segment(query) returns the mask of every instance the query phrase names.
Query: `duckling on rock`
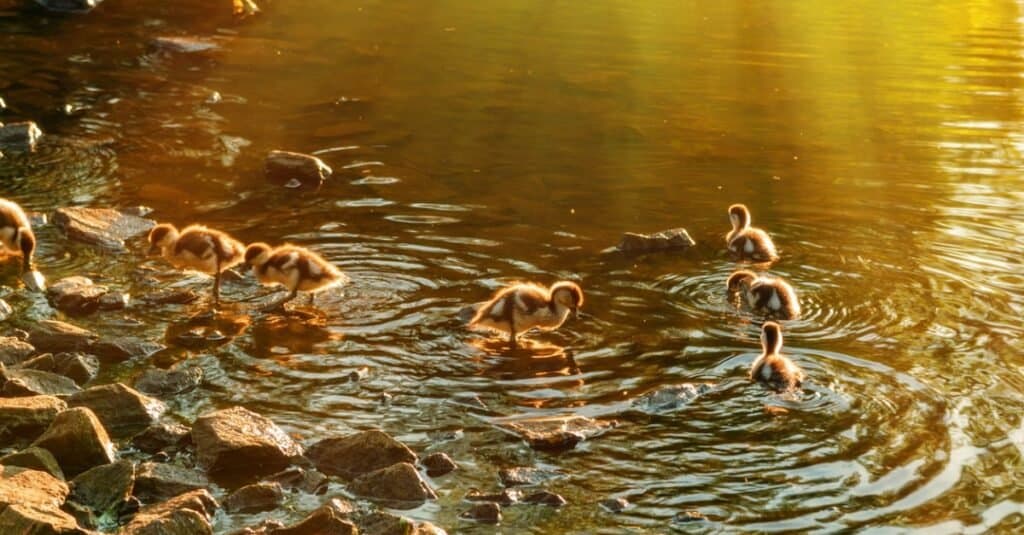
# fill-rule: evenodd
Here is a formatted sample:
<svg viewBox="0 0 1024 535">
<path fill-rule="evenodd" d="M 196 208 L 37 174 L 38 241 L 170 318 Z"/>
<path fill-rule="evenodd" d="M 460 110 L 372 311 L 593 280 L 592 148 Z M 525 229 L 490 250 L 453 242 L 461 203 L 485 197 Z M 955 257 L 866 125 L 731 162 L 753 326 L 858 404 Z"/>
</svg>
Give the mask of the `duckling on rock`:
<svg viewBox="0 0 1024 535">
<path fill-rule="evenodd" d="M 750 270 L 739 270 L 729 276 L 726 284 L 729 292 L 733 294 L 738 293 L 745 301 L 751 310 L 763 312 L 778 319 L 789 320 L 798 318 L 801 312 L 799 302 L 794 289 L 789 283 L 780 278 L 760 276 Z"/>
<path fill-rule="evenodd" d="M 173 225 L 164 223 L 155 226 L 148 235 L 150 246 L 149 254 L 159 254 L 176 268 L 191 270 L 214 275 L 213 295 L 215 304 L 219 304 L 221 273 L 243 261 L 244 245 L 226 233 L 200 225 L 190 225 L 180 231 Z"/>
<path fill-rule="evenodd" d="M 742 204 L 735 204 L 730 206 L 728 211 L 732 227 L 726 238 L 729 251 L 743 258 L 758 261 L 773 261 L 778 259 L 776 249 L 769 235 L 763 230 L 751 226 L 751 216 L 747 207 Z"/>
<path fill-rule="evenodd" d="M 7 254 L 22 255 L 22 272 L 28 272 L 32 270 L 33 256 L 36 246 L 36 240 L 28 218 L 23 209 L 16 203 L 6 199 L 0 198 L 0 253 Z"/>
<path fill-rule="evenodd" d="M 283 305 L 296 297 L 298 291 L 309 292 L 312 305 L 315 293 L 330 287 L 347 283 L 350 279 L 336 267 L 325 259 L 311 250 L 298 246 L 288 244 L 273 248 L 265 243 L 255 243 L 248 246 L 245 251 L 245 264 L 252 266 L 254 275 L 264 285 L 280 284 L 289 290 L 289 294 L 284 298 L 268 306 L 265 310 L 281 310 Z"/>
<path fill-rule="evenodd" d="M 751 380 L 757 381 L 777 391 L 793 391 L 801 386 L 804 378 L 804 373 L 792 360 L 780 354 L 783 342 L 780 324 L 773 322 L 765 322 L 762 327 L 761 341 L 762 345 L 762 354 L 753 362 L 750 374 Z"/>
<path fill-rule="evenodd" d="M 582 290 L 576 283 L 565 281 L 554 283 L 549 289 L 533 283 L 515 283 L 496 292 L 491 300 L 481 306 L 469 324 L 471 328 L 509 334 L 510 345 L 515 349 L 517 335 L 534 328 L 546 331 L 554 330 L 561 326 L 570 314 L 576 317 L 584 299 Z"/>
</svg>

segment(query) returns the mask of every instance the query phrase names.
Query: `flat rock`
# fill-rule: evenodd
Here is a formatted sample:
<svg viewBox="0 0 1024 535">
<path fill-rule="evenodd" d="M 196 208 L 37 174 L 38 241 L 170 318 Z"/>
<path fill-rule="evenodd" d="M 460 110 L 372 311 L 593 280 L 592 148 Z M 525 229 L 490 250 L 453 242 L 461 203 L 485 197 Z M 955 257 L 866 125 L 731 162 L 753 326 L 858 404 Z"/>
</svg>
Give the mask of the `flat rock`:
<svg viewBox="0 0 1024 535">
<path fill-rule="evenodd" d="M 429 455 L 424 458 L 421 463 L 426 469 L 428 476 L 433 477 L 439 477 L 449 473 L 457 469 L 458 465 L 446 454 L 441 452 L 437 452 Z"/>
<path fill-rule="evenodd" d="M 554 417 L 523 419 L 508 423 L 504 426 L 519 435 L 534 449 L 539 451 L 558 452 L 572 449 L 582 440 L 600 434 L 614 426 L 617 422 L 597 420 L 581 416 L 559 417 Z"/>
<path fill-rule="evenodd" d="M 63 481 L 65 477 L 58 463 L 51 453 L 45 449 L 37 447 L 30 447 L 20 451 L 8 454 L 0 458 L 0 465 L 7 466 L 13 466 L 42 471 L 47 473 L 58 479 Z"/>
<path fill-rule="evenodd" d="M 382 431 L 371 430 L 344 437 L 333 437 L 324 439 L 312 445 L 307 453 L 307 457 L 325 474 L 339 476 L 349 479 L 399 463 L 414 463 L 418 460 L 416 454 L 406 446 Z"/>
<path fill-rule="evenodd" d="M 165 398 L 170 397 L 191 391 L 202 384 L 204 373 L 201 367 L 195 366 L 183 366 L 168 370 L 150 368 L 144 371 L 135 381 L 135 387 L 141 391 L 154 396 Z"/>
<path fill-rule="evenodd" d="M 683 250 L 693 247 L 696 243 L 684 228 L 675 228 L 651 234 L 643 234 L 628 232 L 624 234 L 616 249 L 622 252 L 633 253 L 638 253 L 678 249 Z"/>
<path fill-rule="evenodd" d="M 68 405 L 74 407 L 88 407 L 94 412 L 110 435 L 117 437 L 129 436 L 155 423 L 166 410 L 164 403 L 141 393 L 121 383 L 117 383 L 92 387 L 68 397 Z"/>
<path fill-rule="evenodd" d="M 600 502 L 600 506 L 607 511 L 613 513 L 619 513 L 625 510 L 629 507 L 629 502 L 624 498 L 609 498 Z"/>
<path fill-rule="evenodd" d="M 144 502 L 150 502 L 169 499 L 182 494 L 207 487 L 210 483 L 203 473 L 195 470 L 174 464 L 166 463 L 146 462 L 139 465 L 136 472 L 134 495 Z"/>
<path fill-rule="evenodd" d="M 525 503 L 540 505 L 545 505 L 553 507 L 560 507 L 566 504 L 568 502 L 561 495 L 547 491 L 538 491 L 525 496 L 522 500 Z"/>
<path fill-rule="evenodd" d="M 59 508 L 65 501 L 69 493 L 69 488 L 67 484 L 46 472 L 14 466 L 0 466 L 0 509 L 13 504 L 34 505 L 46 508 Z"/>
<path fill-rule="evenodd" d="M 284 494 L 281 485 L 274 483 L 262 482 L 245 486 L 230 494 L 224 501 L 224 509 L 230 513 L 252 513 L 273 510 L 283 502 Z"/>
<path fill-rule="evenodd" d="M 297 489 L 310 494 L 321 494 L 326 491 L 329 482 L 328 477 L 321 472 L 315 469 L 306 469 L 296 466 L 291 466 L 279 472 L 266 477 L 263 482 L 275 483 L 286 489 Z"/>
<path fill-rule="evenodd" d="M 36 3 L 52 11 L 71 13 L 85 13 L 90 11 L 100 4 L 103 0 L 35 0 Z"/>
<path fill-rule="evenodd" d="M 28 342 L 34 346 L 37 351 L 55 353 L 87 350 L 98 337 L 95 333 L 67 323 L 55 320 L 39 320 L 31 329 Z"/>
<path fill-rule="evenodd" d="M 45 429 L 52 423 L 58 414 L 67 409 L 67 403 L 53 396 L 30 396 L 32 397 L 0 398 L 0 437 L 5 437 L 10 434 L 25 436 Z"/>
<path fill-rule="evenodd" d="M 0 339 L 0 363 L 8 366 L 21 363 L 32 355 L 36 353 L 36 349 L 32 345 L 25 341 L 11 336 L 2 336 Z"/>
<path fill-rule="evenodd" d="M 167 347 L 159 343 L 144 339 L 133 337 L 121 337 L 119 338 L 104 338 L 94 343 L 90 348 L 90 352 L 108 361 L 119 362 L 135 358 L 142 358 L 149 357 Z"/>
<path fill-rule="evenodd" d="M 48 535 L 87 535 L 92 532 L 80 528 L 75 518 L 58 508 L 44 507 L 29 505 L 18 504 L 9 506 L 0 513 L 0 526 L 5 534 Z"/>
<path fill-rule="evenodd" d="M 696 399 L 712 390 L 713 385 L 706 383 L 684 383 L 676 385 L 665 386 L 644 394 L 636 398 L 631 403 L 631 407 L 644 412 L 655 414 L 672 411 L 689 405 Z"/>
<path fill-rule="evenodd" d="M 333 170 L 317 157 L 311 155 L 287 151 L 275 150 L 269 153 L 265 160 L 264 170 L 267 177 L 270 181 L 292 187 L 318 188 L 324 180 L 332 174 Z"/>
<path fill-rule="evenodd" d="M 107 287 L 95 284 L 91 279 L 83 276 L 71 276 L 59 280 L 48 287 L 46 293 L 51 305 L 58 309 L 69 314 L 90 314 L 100 309 L 102 300 L 110 292 Z"/>
<path fill-rule="evenodd" d="M 507 488 L 498 493 L 484 493 L 475 489 L 470 491 L 465 495 L 464 499 L 468 501 L 477 501 L 494 502 L 507 507 L 519 502 L 522 498 L 523 494 L 520 490 Z"/>
<path fill-rule="evenodd" d="M 145 507 L 136 514 L 129 523 L 119 530 L 117 535 L 212 535 L 213 531 L 210 520 L 214 512 L 219 506 L 209 492 L 204 489 L 190 492 L 161 503 Z"/>
<path fill-rule="evenodd" d="M 16 397 L 45 395 L 50 396 L 67 396 L 79 392 L 80 388 L 72 379 L 54 373 L 32 369 L 14 368 L 7 369 L 0 365 L 0 381 L 3 381 L 2 392 L 4 396 Z"/>
<path fill-rule="evenodd" d="M 385 502 L 392 507 L 400 509 L 417 507 L 429 499 L 436 499 L 436 494 L 422 478 L 416 468 L 411 464 L 402 462 L 365 474 L 355 479 L 349 486 L 349 490 L 361 496 Z"/>
<path fill-rule="evenodd" d="M 499 524 L 502 518 L 500 505 L 493 502 L 482 502 L 474 505 L 469 509 L 461 513 L 460 517 L 483 523 L 492 524 Z"/>
<path fill-rule="evenodd" d="M 501 469 L 498 476 L 505 487 L 522 486 L 529 486 L 536 485 L 557 477 L 562 475 L 557 472 L 527 467 L 515 467 L 513 468 Z"/>
<path fill-rule="evenodd" d="M 127 251 L 124 241 L 146 234 L 156 224 L 152 220 L 124 213 L 114 209 L 102 208 L 66 207 L 55 210 L 53 222 L 62 229 L 70 239 L 116 251 Z"/>
<path fill-rule="evenodd" d="M 196 449 L 198 463 L 211 473 L 236 472 L 255 478 L 282 470 L 303 453 L 303 448 L 269 419 L 238 406 L 210 413 L 197 418 L 191 430 Z"/>
<path fill-rule="evenodd" d="M 97 417 L 90 409 L 83 407 L 74 407 L 59 413 L 44 433 L 32 444 L 48 450 L 54 455 L 67 477 L 74 477 L 92 467 L 114 462 L 114 448 L 107 433 Z"/>
<path fill-rule="evenodd" d="M 132 438 L 131 442 L 134 447 L 143 452 L 153 454 L 161 451 L 176 450 L 186 447 L 191 441 L 190 428 L 179 424 L 156 423 Z"/>
<path fill-rule="evenodd" d="M 361 515 L 358 520 L 358 526 L 362 535 L 444 535 L 444 531 L 428 522 L 417 521 L 382 511 Z"/>
<path fill-rule="evenodd" d="M 161 36 L 153 39 L 152 43 L 156 47 L 160 49 L 178 53 L 194 53 L 210 51 L 220 48 L 220 45 L 214 40 L 198 37 L 188 36 Z"/>
<path fill-rule="evenodd" d="M 101 515 L 107 512 L 116 511 L 132 496 L 135 480 L 136 469 L 133 462 L 122 460 L 117 462 L 92 468 L 77 476 L 71 483 L 71 499 L 78 503 L 89 507 L 97 513 Z"/>
<path fill-rule="evenodd" d="M 333 499 L 327 503 L 313 511 L 303 519 L 297 523 L 286 527 L 269 529 L 265 532 L 269 535 L 355 535 L 361 531 L 350 521 L 349 517 L 355 510 L 354 506 L 345 500 Z"/>
<path fill-rule="evenodd" d="M 18 151 L 30 151 L 34 150 L 38 141 L 42 136 L 42 132 L 35 122 L 29 121 L 18 122 L 5 124 L 0 123 L 0 148 Z"/>
<path fill-rule="evenodd" d="M 72 352 L 74 353 L 59 353 L 55 355 L 51 353 L 41 354 L 24 361 L 17 367 L 21 369 L 32 369 L 55 373 L 73 380 L 76 384 L 81 385 L 93 379 L 99 371 L 99 361 L 95 356 L 82 353 Z"/>
</svg>

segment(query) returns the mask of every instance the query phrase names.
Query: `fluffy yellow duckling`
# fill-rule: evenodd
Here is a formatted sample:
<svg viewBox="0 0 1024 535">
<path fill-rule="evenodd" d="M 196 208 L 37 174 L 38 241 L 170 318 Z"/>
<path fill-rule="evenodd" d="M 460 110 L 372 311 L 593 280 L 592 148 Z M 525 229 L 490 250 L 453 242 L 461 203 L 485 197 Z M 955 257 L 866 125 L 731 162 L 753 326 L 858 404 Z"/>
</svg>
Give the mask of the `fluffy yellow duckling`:
<svg viewBox="0 0 1024 535">
<path fill-rule="evenodd" d="M 773 261 L 778 259 L 776 249 L 770 237 L 765 231 L 751 226 L 751 216 L 747 207 L 741 203 L 730 206 L 728 211 L 732 227 L 726 238 L 729 251 L 741 257 L 758 261 Z"/>
<path fill-rule="evenodd" d="M 0 250 L 4 253 L 22 255 L 22 272 L 32 272 L 33 256 L 36 246 L 36 240 L 27 216 L 21 207 L 16 203 L 6 199 L 0 198 Z"/>
<path fill-rule="evenodd" d="M 584 299 L 582 290 L 576 283 L 565 281 L 555 283 L 550 289 L 533 283 L 517 283 L 500 290 L 486 303 L 479 308 L 469 325 L 472 328 L 508 334 L 511 346 L 515 347 L 517 334 L 536 328 L 546 331 L 554 330 L 561 326 L 570 314 L 576 317 Z"/>
<path fill-rule="evenodd" d="M 281 309 L 284 304 L 296 297 L 298 291 L 310 292 L 310 303 L 312 304 L 315 292 L 337 285 L 347 283 L 349 278 L 336 267 L 321 256 L 308 249 L 293 245 L 285 245 L 274 248 L 265 243 L 255 243 L 248 246 L 245 251 L 245 264 L 252 266 L 254 275 L 263 285 L 281 284 L 290 291 L 285 298 L 270 305 L 267 310 Z"/>
<path fill-rule="evenodd" d="M 780 278 L 760 276 L 750 270 L 740 270 L 730 275 L 727 281 L 727 288 L 730 293 L 737 293 L 744 299 L 751 310 L 764 312 L 779 319 L 789 320 L 798 318 L 801 312 L 799 302 L 795 291 L 789 283 Z"/>
<path fill-rule="evenodd" d="M 762 345 L 762 354 L 753 362 L 749 377 L 777 391 L 791 391 L 800 387 L 804 378 L 804 373 L 792 360 L 780 354 L 783 342 L 780 325 L 774 322 L 765 322 L 762 327 L 761 341 Z"/>
<path fill-rule="evenodd" d="M 221 273 L 225 270 L 240 263 L 243 259 L 244 245 L 227 234 L 201 225 L 191 225 L 180 231 L 172 224 L 159 224 L 149 231 L 148 239 L 150 246 L 149 254 L 159 254 L 176 268 L 191 270 L 214 275 L 213 295 L 215 304 L 219 304 Z"/>
</svg>

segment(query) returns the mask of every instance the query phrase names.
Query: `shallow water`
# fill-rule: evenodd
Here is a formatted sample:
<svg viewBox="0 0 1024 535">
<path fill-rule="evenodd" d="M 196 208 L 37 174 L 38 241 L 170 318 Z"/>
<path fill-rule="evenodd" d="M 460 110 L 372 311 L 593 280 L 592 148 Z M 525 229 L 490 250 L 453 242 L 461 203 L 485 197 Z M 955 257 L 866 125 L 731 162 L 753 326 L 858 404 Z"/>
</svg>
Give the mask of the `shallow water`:
<svg viewBox="0 0 1024 535">
<path fill-rule="evenodd" d="M 322 436 L 381 426 L 421 452 L 447 451 L 463 468 L 434 482 L 441 499 L 407 513 L 461 533 L 495 530 L 456 519 L 468 488 L 496 489 L 498 467 L 536 466 L 560 473 L 544 486 L 569 500 L 561 510 L 529 506 L 508 507 L 502 527 L 510 532 L 739 531 L 1011 532 L 1022 528 L 1024 465 L 1024 325 L 1022 144 L 1024 140 L 1024 14 L 1019 3 L 993 1 L 872 3 L 622 2 L 337 2 L 266 2 L 264 15 L 241 22 L 199 0 L 169 3 L 109 0 L 88 16 L 58 17 L 0 2 L 0 121 L 34 118 L 47 134 L 37 152 L 0 159 L 0 194 L 41 212 L 66 204 L 152 206 L 157 220 L 210 223 L 247 241 L 293 241 L 322 251 L 353 278 L 349 286 L 318 299 L 327 316 L 318 323 L 252 316 L 243 301 L 218 328 L 237 337 L 191 349 L 172 342 L 168 352 L 103 370 L 103 380 L 130 379 L 144 368 L 186 362 L 204 367 L 207 383 L 171 405 L 186 421 L 212 408 L 241 403 L 311 442 Z M 785 325 L 786 351 L 811 377 L 802 394 L 784 400 L 745 380 L 758 351 L 758 319 L 731 309 L 723 282 L 736 265 L 723 251 L 728 204 L 743 201 L 778 243 L 783 258 L 770 271 L 790 280 L 801 294 L 805 316 Z M 582 282 L 588 316 L 513 353 L 460 325 L 456 313 L 511 279 L 549 282 L 564 278 Z M 160 286 L 209 288 L 202 277 L 184 277 L 139 254 L 112 255 L 67 242 L 51 227 L 43 227 L 39 262 L 50 279 L 83 273 L 139 296 Z M 537 453 L 499 428 L 506 422 L 553 416 L 582 416 L 618 423 L 564 455 Z M 202 303 L 148 307 L 73 321 L 102 332 L 126 332 L 163 340 L 204 307 Z M 336 173 L 316 192 L 284 190 L 263 180 L 262 157 L 273 148 L 317 153 Z M 700 245 L 686 254 L 601 255 L 625 231 L 655 231 L 684 225 Z M 203 54 L 173 54 L 148 45 L 154 35 L 215 37 L 222 48 Z M 675 406 L 644 406 L 642 396 L 664 386 L 712 382 L 711 391 Z M 45 314 L 40 297 L 4 290 L 22 313 Z M 227 298 L 240 301 L 262 292 L 250 280 L 225 283 Z M 596 505 L 608 496 L 625 497 L 634 505 L 614 516 Z M 218 530 L 256 523 L 257 516 L 218 517 Z M 707 516 L 705 523 L 676 523 L 674 516 L 693 509 Z M 769 417 L 764 405 L 784 406 L 789 414 Z M 290 520 L 316 504 L 298 503 Z"/>
</svg>

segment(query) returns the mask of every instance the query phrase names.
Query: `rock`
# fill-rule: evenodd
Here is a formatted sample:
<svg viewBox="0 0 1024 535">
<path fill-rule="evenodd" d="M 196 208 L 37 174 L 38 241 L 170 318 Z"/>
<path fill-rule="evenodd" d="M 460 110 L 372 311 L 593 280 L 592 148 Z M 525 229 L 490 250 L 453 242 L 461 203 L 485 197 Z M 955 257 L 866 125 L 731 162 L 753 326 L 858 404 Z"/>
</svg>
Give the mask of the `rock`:
<svg viewBox="0 0 1024 535">
<path fill-rule="evenodd" d="M 67 323 L 55 320 L 39 320 L 32 328 L 28 340 L 38 351 L 55 353 L 87 350 L 98 337 L 92 332 Z"/>
<path fill-rule="evenodd" d="M 349 479 L 399 463 L 415 463 L 418 457 L 406 446 L 380 430 L 369 430 L 345 437 L 333 437 L 324 439 L 312 445 L 307 453 L 307 457 L 315 464 L 318 469 L 326 474 L 339 476 Z"/>
<path fill-rule="evenodd" d="M 297 187 L 318 188 L 326 178 L 332 174 L 333 170 L 317 157 L 305 154 L 278 150 L 274 150 L 269 153 L 265 161 L 265 175 L 273 182 L 287 185 L 291 183 Z"/>
<path fill-rule="evenodd" d="M 36 352 L 36 349 L 30 344 L 17 338 L 10 336 L 2 336 L 0 339 L 0 363 L 8 366 L 20 363 Z"/>
<path fill-rule="evenodd" d="M 620 513 L 629 507 L 629 502 L 623 498 L 608 498 L 599 503 L 601 507 L 611 513 Z"/>
<path fill-rule="evenodd" d="M 477 490 L 472 490 L 465 495 L 464 499 L 468 501 L 482 501 L 498 503 L 503 506 L 510 506 L 518 502 L 522 499 L 522 492 L 516 489 L 503 489 L 499 494 L 485 494 Z"/>
<path fill-rule="evenodd" d="M 99 310 L 109 311 L 112 310 L 121 310 L 128 307 L 130 300 L 130 296 L 129 294 L 117 291 L 110 291 L 99 298 Z"/>
<path fill-rule="evenodd" d="M 99 370 L 99 359 L 93 355 L 75 352 L 67 352 L 54 355 L 54 368 L 53 372 L 70 378 L 75 381 L 78 385 L 83 385 L 94 379 Z"/>
<path fill-rule="evenodd" d="M 73 501 L 68 500 L 62 507 L 62 510 L 72 516 L 75 520 L 78 526 L 87 529 L 93 530 L 97 529 L 99 522 L 95 514 L 91 508 Z"/>
<path fill-rule="evenodd" d="M 0 365 L 0 378 L 3 382 L 2 391 L 4 396 L 16 397 L 46 395 L 51 396 L 66 396 L 76 393 L 81 390 L 75 382 L 69 378 L 54 373 L 32 369 L 6 368 Z"/>
<path fill-rule="evenodd" d="M 193 302 L 200 297 L 200 294 L 193 290 L 189 289 L 168 289 L 144 296 L 142 300 L 147 303 L 152 304 L 185 304 Z"/>
<path fill-rule="evenodd" d="M 45 353 L 28 359 L 20 363 L 17 367 L 19 369 L 30 369 L 42 371 L 52 372 L 56 365 L 53 354 L 49 353 Z"/>
<path fill-rule="evenodd" d="M 46 508 L 59 508 L 65 501 L 69 493 L 68 485 L 46 472 L 19 467 L 18 466 L 0 466 L 0 509 L 15 504 L 40 506 Z"/>
<path fill-rule="evenodd" d="M 135 381 L 135 387 L 148 394 L 165 398 L 191 391 L 202 384 L 204 374 L 202 368 L 195 366 L 186 366 L 168 370 L 150 368 L 144 371 Z"/>
<path fill-rule="evenodd" d="M 128 436 L 156 422 L 167 408 L 161 401 L 144 395 L 135 390 L 120 383 L 92 387 L 68 397 L 68 405 L 72 407 L 88 407 L 95 413 L 109 433 L 115 437 Z"/>
<path fill-rule="evenodd" d="M 362 515 L 358 520 L 361 535 L 442 535 L 446 532 L 427 522 L 421 522 L 384 512 L 378 511 L 368 514 Z"/>
<path fill-rule="evenodd" d="M 433 477 L 439 477 L 449 473 L 457 469 L 457 465 L 447 454 L 440 452 L 436 452 L 425 457 L 421 463 L 426 469 L 428 476 Z"/>
<path fill-rule="evenodd" d="M 350 491 L 368 498 L 388 502 L 390 506 L 400 509 L 417 507 L 428 499 L 436 499 L 436 494 L 422 478 L 413 465 L 402 462 L 362 475 L 353 481 L 349 486 Z"/>
<path fill-rule="evenodd" d="M 297 489 L 310 494 L 321 494 L 327 490 L 328 482 L 327 476 L 315 469 L 306 469 L 296 466 L 291 466 L 280 472 L 266 477 L 264 481 L 278 484 L 282 487 L 288 489 Z"/>
<path fill-rule="evenodd" d="M 541 451 L 558 452 L 572 449 L 581 441 L 588 437 L 595 436 L 614 426 L 615 421 L 604 421 L 580 416 L 560 417 L 525 419 L 506 424 L 506 428 L 520 435 L 533 449 Z"/>
<path fill-rule="evenodd" d="M 539 491 L 525 496 L 522 501 L 525 503 L 551 506 L 552 507 L 560 507 L 566 504 L 567 502 L 564 497 L 558 494 L 552 493 L 548 491 Z"/>
<path fill-rule="evenodd" d="M 52 11 L 72 13 L 85 13 L 90 11 L 100 4 L 103 0 L 35 0 L 36 3 Z"/>
<path fill-rule="evenodd" d="M 658 251 L 672 249 L 688 249 L 696 244 L 684 228 L 675 228 L 651 234 L 625 233 L 621 241 L 615 249 L 629 253 Z"/>
<path fill-rule="evenodd" d="M 666 386 L 644 394 L 636 398 L 631 402 L 631 406 L 639 410 L 650 413 L 661 413 L 678 409 L 688 405 L 701 396 L 711 391 L 713 385 L 706 383 L 684 383 L 682 384 Z"/>
<path fill-rule="evenodd" d="M 49 427 L 33 444 L 48 450 L 54 455 L 66 476 L 73 477 L 97 465 L 112 463 L 115 459 L 113 445 L 97 417 L 90 409 L 83 407 L 76 407 L 64 411 L 58 414 Z"/>
<path fill-rule="evenodd" d="M 105 338 L 92 344 L 90 352 L 100 357 L 111 361 L 120 362 L 134 358 L 143 358 L 148 357 L 166 348 L 166 346 L 155 342 L 133 337 L 124 337 L 120 338 Z"/>
<path fill-rule="evenodd" d="M 69 238 L 115 251 L 127 251 L 123 241 L 146 234 L 155 225 L 154 221 L 107 208 L 64 207 L 57 210 L 53 217 L 54 223 L 62 229 Z"/>
<path fill-rule="evenodd" d="M 526 467 L 514 467 L 516 468 L 502 469 L 499 472 L 499 477 L 502 483 L 505 487 L 538 485 L 543 482 L 562 475 L 556 472 Z"/>
<path fill-rule="evenodd" d="M 57 309 L 70 314 L 90 314 L 100 308 L 100 299 L 110 291 L 104 286 L 96 285 L 91 279 L 81 276 L 71 276 L 59 280 L 50 286 L 46 291 L 50 303 Z"/>
<path fill-rule="evenodd" d="M 277 507 L 283 502 L 284 496 L 282 486 L 276 483 L 263 482 L 245 486 L 235 491 L 224 500 L 224 507 L 230 513 L 253 513 L 271 510 Z"/>
<path fill-rule="evenodd" d="M 675 523 L 679 523 L 702 522 L 707 521 L 707 517 L 698 511 L 694 510 L 689 510 L 687 511 L 679 512 L 673 517 L 672 521 Z"/>
<path fill-rule="evenodd" d="M 168 499 L 195 490 L 205 488 L 210 484 L 205 475 L 198 471 L 173 464 L 165 463 L 145 462 L 138 466 L 135 483 L 134 495 L 144 502 L 151 502 Z"/>
<path fill-rule="evenodd" d="M 204 489 L 180 495 L 167 501 L 142 508 L 118 533 L 118 535 L 212 535 L 213 529 L 209 520 L 219 505 L 209 493 Z"/>
<path fill-rule="evenodd" d="M 89 507 L 101 515 L 111 511 L 116 512 L 132 495 L 134 487 L 136 470 L 134 464 L 129 461 L 122 460 L 111 464 L 97 466 L 86 471 L 76 477 L 71 483 L 71 499 L 78 503 Z"/>
<path fill-rule="evenodd" d="M 14 311 L 10 304 L 6 300 L 0 299 L 0 322 L 5 321 L 11 317 L 14 313 Z M 0 159 L 3 159 L 3 154 L 4 153 L 0 152 Z"/>
<path fill-rule="evenodd" d="M 7 466 L 13 466 L 42 471 L 47 473 L 60 480 L 64 480 L 65 477 L 57 461 L 49 451 L 45 449 L 37 447 L 30 447 L 18 452 L 11 453 L 0 458 L 0 465 Z"/>
<path fill-rule="evenodd" d="M 460 517 L 484 523 L 492 524 L 496 524 L 500 523 L 502 518 L 500 505 L 493 502 L 483 502 L 474 505 L 469 509 L 460 514 Z"/>
<path fill-rule="evenodd" d="M 24 272 L 21 277 L 22 281 L 28 289 L 34 292 L 44 292 L 46 289 L 46 278 L 37 270 L 31 269 Z"/>
<path fill-rule="evenodd" d="M 158 423 L 151 426 L 131 439 L 132 445 L 143 452 L 151 454 L 166 450 L 176 450 L 184 447 L 191 442 L 190 428 L 179 424 Z"/>
<path fill-rule="evenodd" d="M 266 530 L 268 535 L 354 535 L 360 532 L 355 525 L 349 521 L 349 517 L 356 509 L 348 502 L 338 499 L 333 499 L 315 510 L 299 522 L 287 527 Z"/>
<path fill-rule="evenodd" d="M 33 436 L 33 433 L 41 431 L 48 427 L 54 420 L 58 414 L 67 409 L 67 403 L 53 396 L 30 396 L 32 397 L 0 398 L 0 438 L 6 438 L 10 435 L 25 437 Z"/>
<path fill-rule="evenodd" d="M 198 37 L 180 36 L 163 36 L 154 38 L 152 42 L 155 47 L 172 52 L 183 53 L 193 53 L 211 51 L 220 48 L 220 45 L 215 41 Z"/>
<path fill-rule="evenodd" d="M 58 508 L 47 508 L 31 505 L 24 505 L 19 504 L 7 506 L 0 515 L 0 525 L 3 529 L 3 534 L 50 535 L 87 535 L 91 533 L 79 527 L 75 518 Z"/>
<path fill-rule="evenodd" d="M 293 458 L 302 455 L 304 449 L 273 422 L 266 418 L 241 407 L 233 407 L 204 415 L 196 420 L 192 429 L 192 435 L 196 448 L 196 456 L 199 464 L 212 473 L 237 471 L 254 478 L 281 470 L 290 464 Z"/>
<path fill-rule="evenodd" d="M 39 138 L 42 137 L 42 132 L 34 122 L 30 121 L 19 122 L 4 124 L 0 124 L 0 148 L 21 151 L 30 151 L 34 150 Z"/>
</svg>

